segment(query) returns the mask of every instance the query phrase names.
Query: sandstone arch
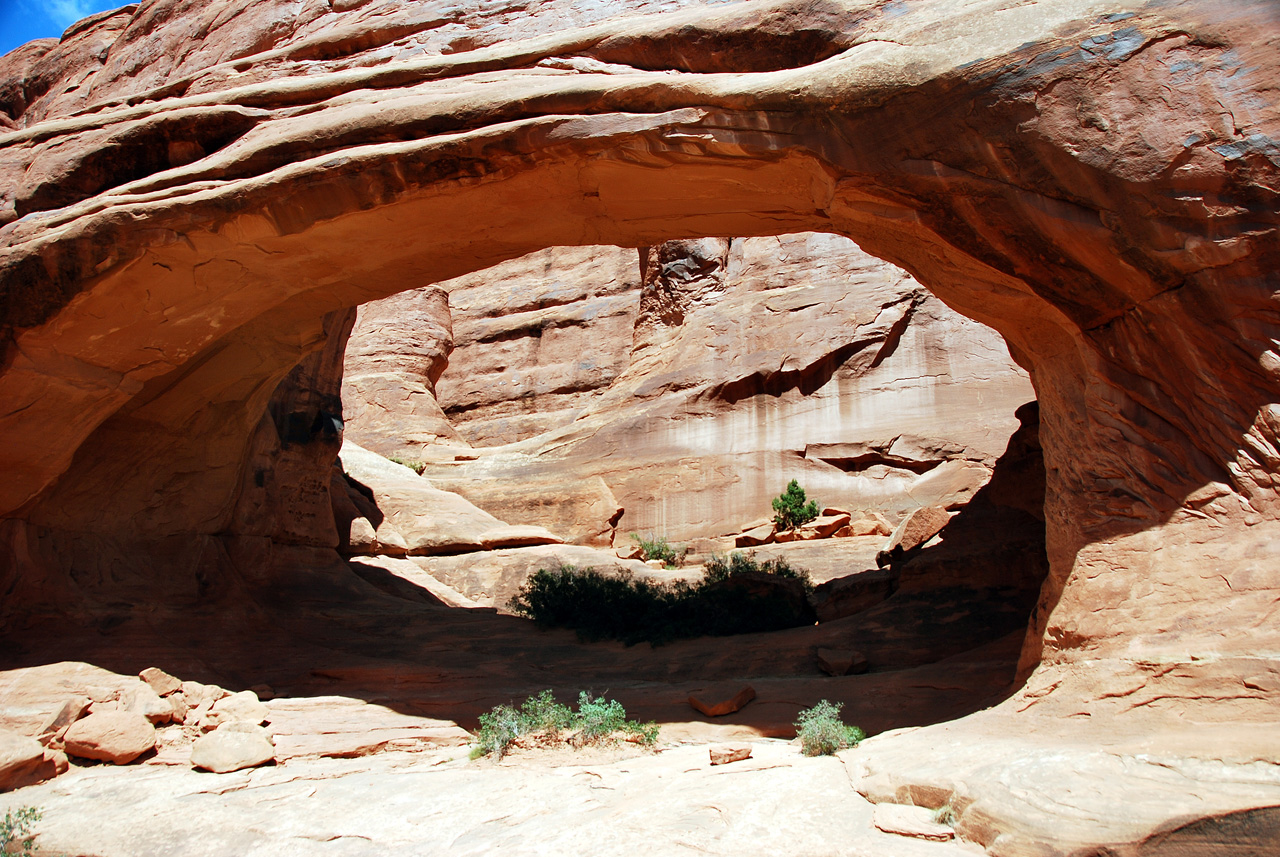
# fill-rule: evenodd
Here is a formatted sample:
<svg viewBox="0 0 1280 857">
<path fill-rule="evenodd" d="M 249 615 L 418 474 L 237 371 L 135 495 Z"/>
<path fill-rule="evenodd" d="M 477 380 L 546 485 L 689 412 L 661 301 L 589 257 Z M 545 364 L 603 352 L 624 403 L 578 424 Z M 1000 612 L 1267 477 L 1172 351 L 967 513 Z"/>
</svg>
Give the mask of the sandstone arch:
<svg viewBox="0 0 1280 857">
<path fill-rule="evenodd" d="M 23 527 L 153 538 L 234 531 L 249 439 L 273 388 L 299 359 L 323 345 L 326 314 L 557 243 L 649 244 L 676 237 L 834 231 L 910 271 L 956 309 L 999 330 L 1037 385 L 1049 475 L 1048 534 L 1052 570 L 1024 652 L 1024 669 L 1044 665 L 1018 702 L 1099 712 L 1171 699 L 1207 722 L 1264 716 L 1280 691 L 1274 623 L 1280 430 L 1276 356 L 1280 113 L 1272 100 L 1280 23 L 1268 3 L 957 2 L 953 4 L 755 3 L 562 30 L 542 20 L 546 35 L 380 65 L 377 51 L 431 25 L 408 18 L 376 38 L 315 22 L 266 46 L 241 44 L 185 64 L 114 56 L 75 105 L 48 98 L 33 83 L 86 68 L 73 42 L 30 61 L 9 55 L 23 97 L 10 97 L 14 129 L 0 137 L 0 173 L 12 188 L 1 217 L 4 354 L 0 385 L 0 503 L 12 541 Z M 742 39 L 757 23 L 786 46 L 768 71 L 740 65 Z M 160 22 L 161 3 L 136 19 L 107 18 L 75 37 L 122 32 L 126 44 Z M 194 20 L 174 13 L 173 33 Z"/>
</svg>

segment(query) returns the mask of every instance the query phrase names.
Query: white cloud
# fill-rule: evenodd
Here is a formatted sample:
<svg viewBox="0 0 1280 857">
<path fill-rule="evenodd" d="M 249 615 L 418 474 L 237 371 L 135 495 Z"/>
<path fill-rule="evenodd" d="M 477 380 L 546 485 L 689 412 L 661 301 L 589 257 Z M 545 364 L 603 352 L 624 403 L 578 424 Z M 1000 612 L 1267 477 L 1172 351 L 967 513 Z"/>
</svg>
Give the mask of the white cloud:
<svg viewBox="0 0 1280 857">
<path fill-rule="evenodd" d="M 41 12 L 50 20 L 63 29 L 91 14 L 95 11 L 92 0 L 35 0 L 24 4 L 30 9 Z"/>
</svg>

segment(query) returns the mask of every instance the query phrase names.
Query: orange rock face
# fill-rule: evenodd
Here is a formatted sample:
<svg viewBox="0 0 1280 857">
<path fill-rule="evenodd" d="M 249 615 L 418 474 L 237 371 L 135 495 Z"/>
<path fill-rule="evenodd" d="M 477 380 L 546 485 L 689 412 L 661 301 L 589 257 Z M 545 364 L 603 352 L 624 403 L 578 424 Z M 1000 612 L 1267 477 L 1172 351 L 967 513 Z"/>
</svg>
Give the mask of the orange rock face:
<svg viewBox="0 0 1280 857">
<path fill-rule="evenodd" d="M 996 330 L 1030 376 L 1040 403 L 1050 574 L 1025 641 L 1022 689 L 990 718 L 1070 722 L 1096 742 L 1124 740 L 1125 759 L 1151 758 L 1142 735 L 1195 733 L 1218 784 L 1277 752 L 1264 733 L 1244 749 L 1224 737 L 1234 726 L 1273 720 L 1280 689 L 1280 632 L 1272 618 L 1280 587 L 1280 362 L 1276 294 L 1280 289 L 1279 20 L 1271 3 L 951 0 L 935 3 L 545 3 L 518 11 L 485 4 L 446 15 L 421 4 L 148 3 L 100 16 L 2 59 L 0 157 L 0 580 L 4 617 L 83 604 L 207 603 L 245 576 L 310 593 L 334 566 L 327 478 L 273 480 L 258 455 L 330 458 L 337 446 L 318 402 L 273 412 L 275 438 L 258 434 L 280 383 L 306 358 L 324 359 L 351 307 L 558 245 L 657 246 L 668 239 L 836 233 L 906 270 L 947 306 Z M 658 338 L 705 293 L 696 290 L 653 303 L 651 333 Z M 821 324 L 866 325 L 853 307 Z M 1104 783 L 1128 762 L 1092 767 Z M 315 574 L 289 578 L 304 558 Z M 1133 825 L 1107 829 L 1137 842 Z M 313 512 L 275 514 L 295 501 Z M 969 759 L 978 781 L 987 758 Z"/>
</svg>

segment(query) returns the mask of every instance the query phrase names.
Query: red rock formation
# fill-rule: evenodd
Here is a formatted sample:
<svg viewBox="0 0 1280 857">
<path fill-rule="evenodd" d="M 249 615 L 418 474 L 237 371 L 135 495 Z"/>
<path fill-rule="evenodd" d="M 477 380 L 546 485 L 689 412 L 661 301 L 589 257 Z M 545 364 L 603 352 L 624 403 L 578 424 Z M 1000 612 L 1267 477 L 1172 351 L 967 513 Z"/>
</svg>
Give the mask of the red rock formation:
<svg viewBox="0 0 1280 857">
<path fill-rule="evenodd" d="M 376 452 L 418 460 L 421 447 L 440 441 L 459 446 L 467 445 L 442 412 L 436 398 L 436 385 L 447 364 L 454 345 L 448 293 L 430 286 L 362 306 L 346 350 L 342 372 L 342 402 L 347 434 L 355 442 Z"/>
<path fill-rule="evenodd" d="M 955 1 L 929 4 L 754 3 L 568 28 L 622 9 L 554 2 L 506 19 L 416 5 L 308 6 L 301 16 L 272 4 L 154 2 L 5 60 L 10 131 L 0 138 L 0 344 L 0 510 L 5 522 L 6 590 L 39 555 L 83 583 L 86 566 L 58 566 L 81 532 L 197 542 L 229 525 L 256 428 L 279 381 L 323 341 L 325 316 L 418 283 L 443 280 L 545 247 L 589 242 L 649 247 L 670 238 L 832 231 L 903 267 L 953 308 L 996 329 L 1032 376 L 1041 406 L 1051 572 L 1024 651 L 1025 688 L 984 723 L 1024 709 L 1024 721 L 1061 724 L 1138 759 L 1153 731 L 1187 747 L 1189 723 L 1219 784 L 1280 753 L 1257 728 L 1243 746 L 1225 734 L 1274 717 L 1280 637 L 1271 618 L 1279 586 L 1277 278 L 1280 256 L 1277 12 L 1270 2 Z M 1160 813 L 1124 806 L 1124 825 L 1053 833 L 1064 850 L 1134 839 Z M 145 602 L 181 588 L 145 564 L 113 566 L 102 558 L 104 575 Z M 763 66 L 742 59 L 758 22 L 777 50 Z M 1250 807 L 1248 793 L 1221 787 L 1214 813 Z M 984 810 L 985 831 L 1012 830 L 1025 819 Z M 106 55 L 75 46 L 108 35 L 128 15 Z M 284 575 L 278 562 L 243 562 L 239 567 Z M 1127 770 L 1120 763 L 1094 768 L 1103 783 Z M 1027 793 L 1015 776 L 1005 794 Z"/>
<path fill-rule="evenodd" d="M 845 238 L 805 233 L 775 238 L 671 242 L 640 253 L 640 265 L 622 271 L 617 248 L 594 248 L 595 266 L 584 248 L 535 254 L 441 285 L 468 306 L 456 327 L 464 344 L 439 383 L 446 409 L 475 440 L 521 440 L 512 446 L 469 450 L 417 448 L 413 456 L 430 460 L 427 476 L 509 521 L 544 525 L 578 543 L 606 546 L 631 532 L 656 532 L 678 540 L 722 536 L 770 512 L 770 501 L 794 477 L 826 503 L 897 517 L 923 504 L 963 502 L 988 477 L 1021 404 L 1035 395 L 996 334 L 955 314 L 900 269 L 866 255 Z M 374 431 L 405 441 L 398 414 L 378 413 Z M 357 331 L 358 349 L 375 348 Z"/>
</svg>

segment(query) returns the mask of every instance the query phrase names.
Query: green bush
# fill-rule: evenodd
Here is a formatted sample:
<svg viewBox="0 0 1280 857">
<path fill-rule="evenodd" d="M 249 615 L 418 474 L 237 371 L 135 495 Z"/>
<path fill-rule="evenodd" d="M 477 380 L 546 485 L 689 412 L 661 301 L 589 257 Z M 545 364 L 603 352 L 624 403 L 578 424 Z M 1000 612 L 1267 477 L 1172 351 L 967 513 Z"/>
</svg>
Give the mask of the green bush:
<svg viewBox="0 0 1280 857">
<path fill-rule="evenodd" d="M 791 579 L 799 581 L 807 595 L 815 589 L 808 571 L 793 566 L 782 558 L 768 559 L 761 561 L 755 559 L 754 555 L 736 552 L 726 556 L 715 555 L 707 562 L 704 577 L 705 583 L 716 583 L 725 582 L 735 576 L 751 573 L 766 574 L 784 579 Z"/>
<path fill-rule="evenodd" d="M 623 731 L 627 721 L 624 707 L 617 700 L 606 700 L 602 697 L 593 699 L 589 692 L 582 692 L 579 697 L 579 707 L 576 724 L 579 731 L 579 739 L 584 744 L 597 742 L 610 736 L 616 732 Z"/>
<path fill-rule="evenodd" d="M 658 741 L 659 727 L 655 722 L 641 723 L 628 720 L 623 706 L 615 700 L 607 700 L 603 697 L 593 698 L 589 692 L 581 692 L 577 712 L 557 701 L 550 689 L 527 699 L 518 709 L 510 705 L 499 705 L 479 718 L 480 727 L 476 734 L 476 745 L 471 752 L 472 759 L 492 754 L 500 759 L 508 752 L 512 744 L 522 736 L 536 734 L 546 741 L 553 743 L 561 739 L 562 733 L 571 732 L 572 743 L 579 746 L 612 740 L 619 733 L 630 736 L 637 743 L 650 747 Z"/>
<path fill-rule="evenodd" d="M 753 556 L 714 557 L 700 582 L 676 581 L 665 583 L 636 579 L 628 572 L 608 575 L 591 568 L 580 569 L 564 564 L 535 572 L 508 603 L 509 609 L 546 627 L 574 628 L 583 640 L 619 639 L 629 645 L 644 641 L 657 645 L 677 639 L 701 636 L 719 636 L 775 630 L 813 623 L 814 617 L 805 596 L 813 589 L 807 573 L 780 560 L 756 561 Z M 779 580 L 793 581 L 797 584 L 779 585 Z"/>
<path fill-rule="evenodd" d="M 772 507 L 775 512 L 773 519 L 779 530 L 793 529 L 803 525 L 817 518 L 819 514 L 819 508 L 816 500 L 807 501 L 805 490 L 793 479 L 789 483 L 783 494 L 772 500 Z"/>
<path fill-rule="evenodd" d="M 551 690 L 547 689 L 537 696 L 530 697 L 521 705 L 520 720 L 526 731 L 542 731 L 557 733 L 572 726 L 574 722 L 574 714 L 571 708 L 558 702 L 554 697 Z"/>
<path fill-rule="evenodd" d="M 804 755 L 808 756 L 829 755 L 846 748 L 855 746 L 866 737 L 865 732 L 858 727 L 845 725 L 839 716 L 843 703 L 832 703 L 824 699 L 813 707 L 800 712 L 795 725 Z"/>
<path fill-rule="evenodd" d="M 0 823 L 0 854 L 18 854 L 26 857 L 33 854 L 34 840 L 31 829 L 34 824 L 43 818 L 42 810 L 32 806 L 25 806 L 6 812 Z"/>
<path fill-rule="evenodd" d="M 677 568 L 683 560 L 686 551 L 680 550 L 669 544 L 665 537 L 652 535 L 647 539 L 633 533 L 631 537 L 637 542 L 644 560 L 661 560 L 666 568 Z"/>
<path fill-rule="evenodd" d="M 394 463 L 407 467 L 414 471 L 417 475 L 421 476 L 426 467 L 426 463 L 418 460 L 410 460 L 395 456 L 387 456 L 388 459 Z"/>
</svg>

